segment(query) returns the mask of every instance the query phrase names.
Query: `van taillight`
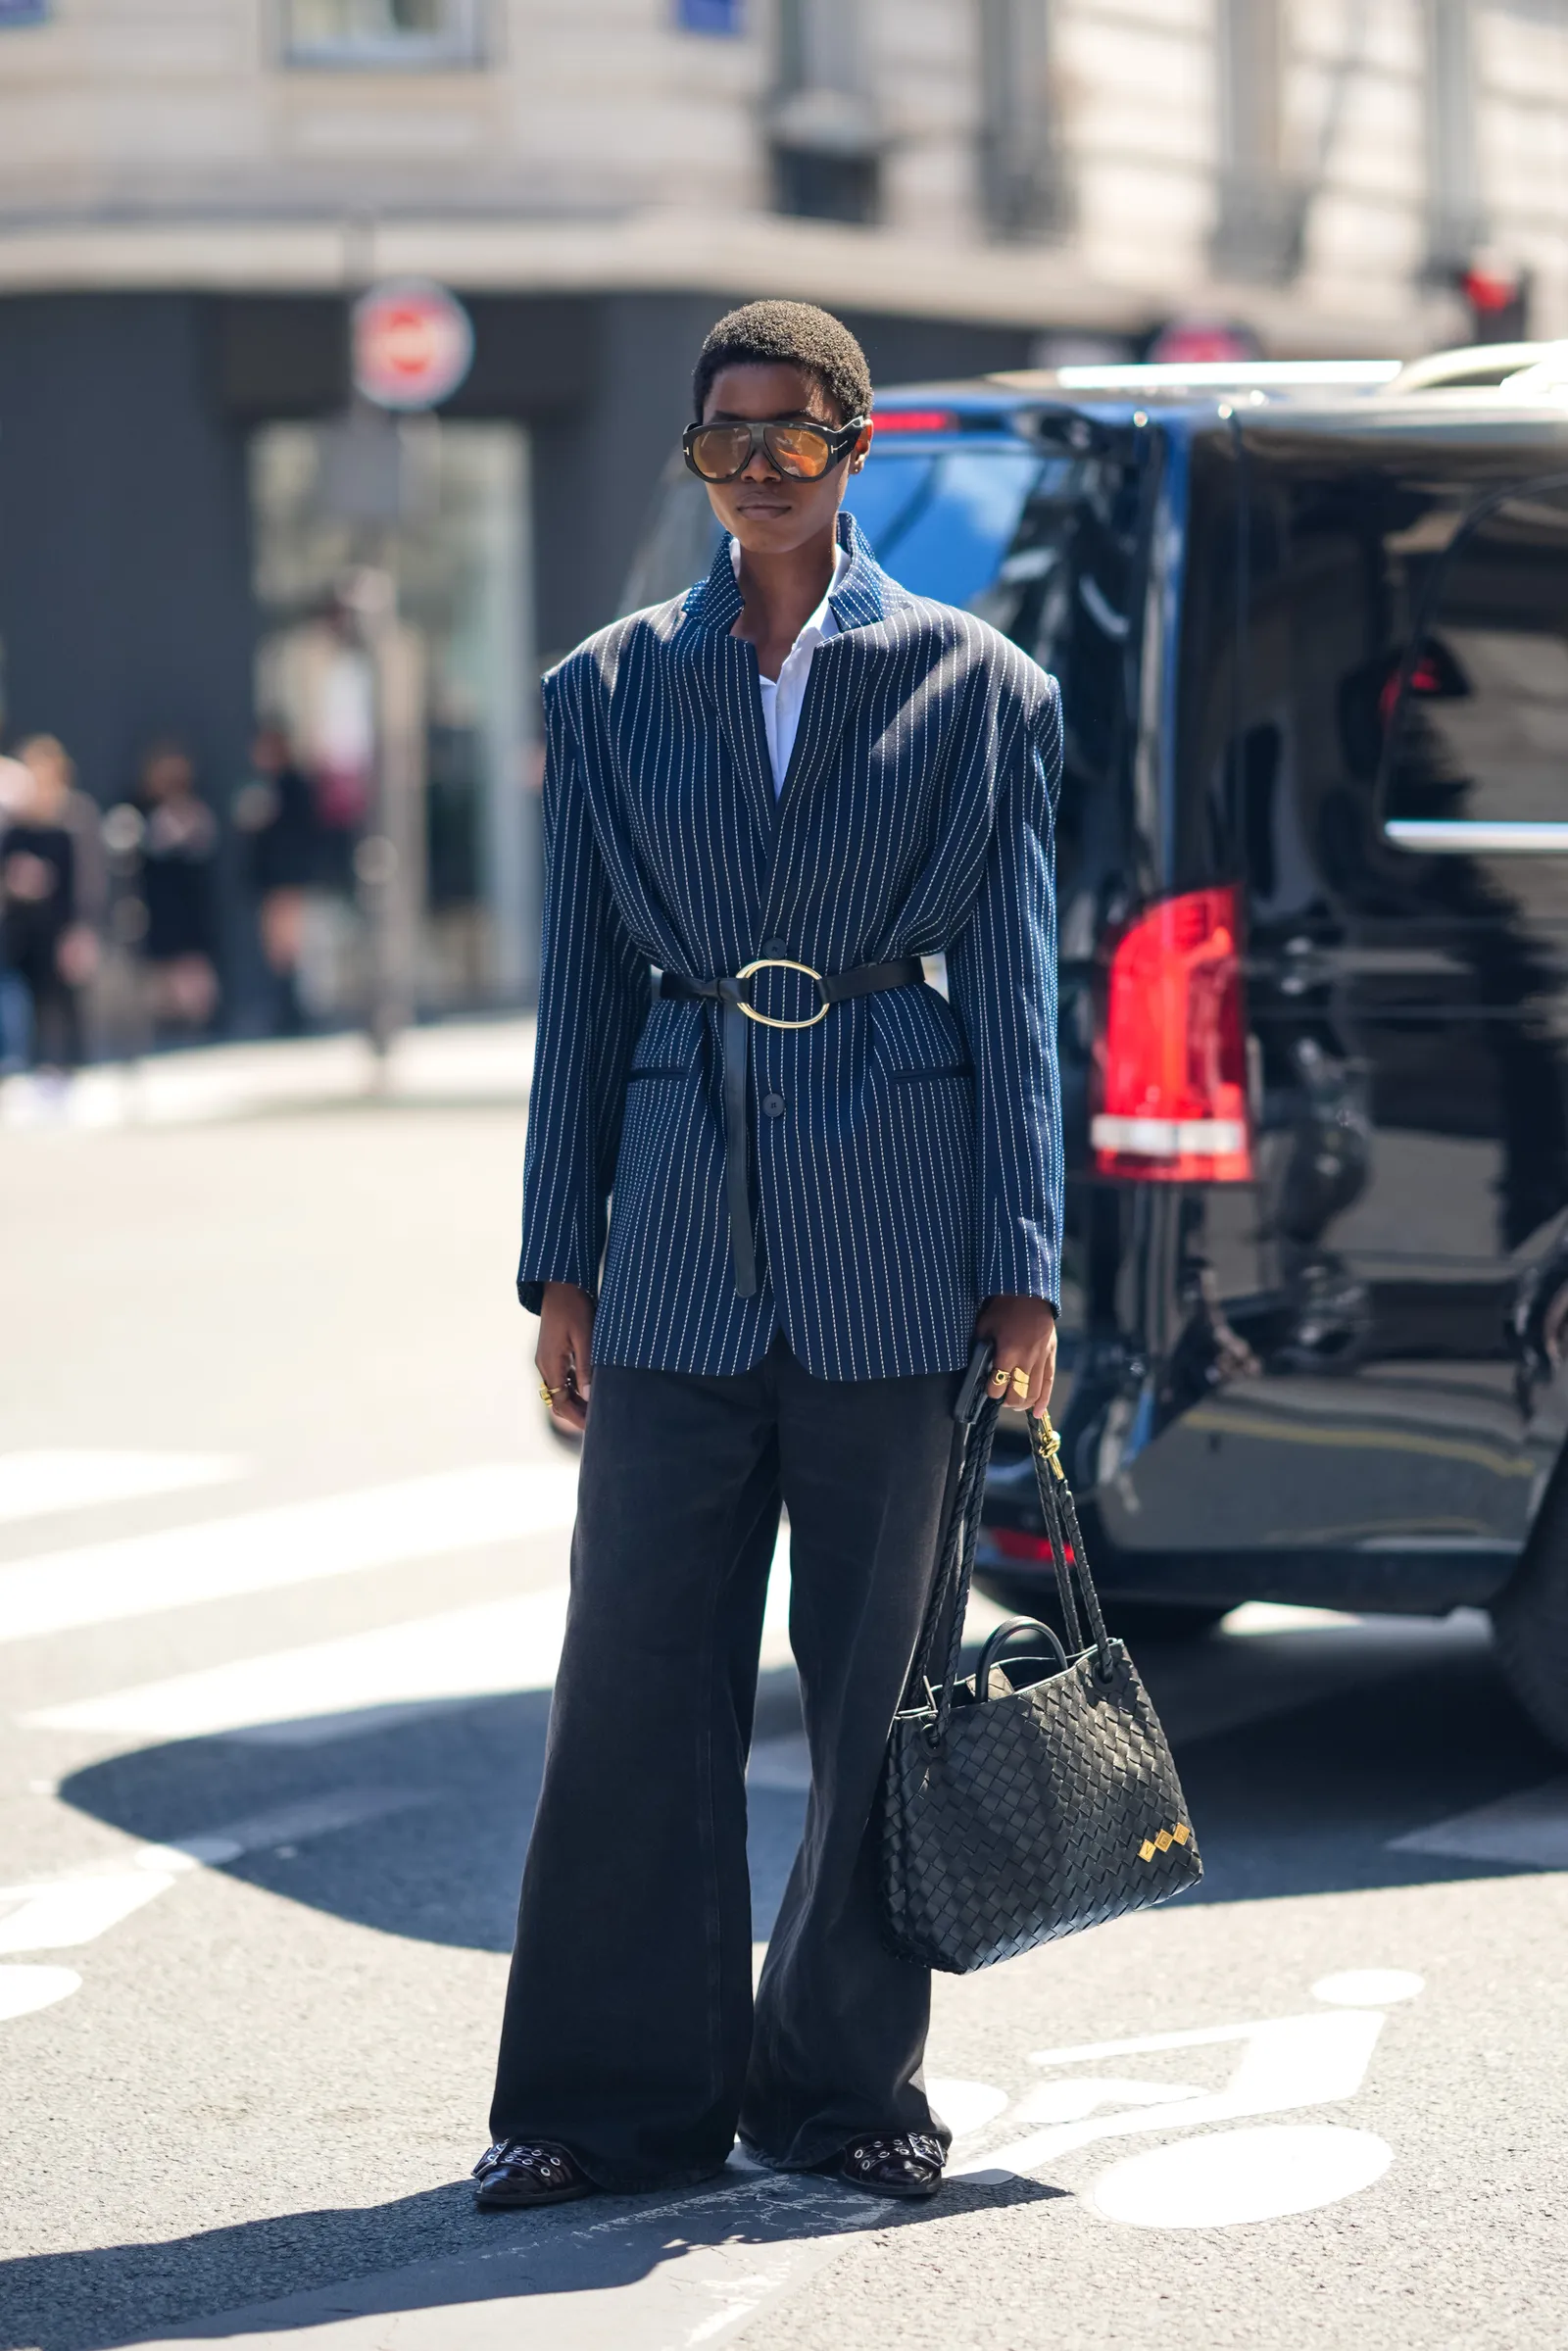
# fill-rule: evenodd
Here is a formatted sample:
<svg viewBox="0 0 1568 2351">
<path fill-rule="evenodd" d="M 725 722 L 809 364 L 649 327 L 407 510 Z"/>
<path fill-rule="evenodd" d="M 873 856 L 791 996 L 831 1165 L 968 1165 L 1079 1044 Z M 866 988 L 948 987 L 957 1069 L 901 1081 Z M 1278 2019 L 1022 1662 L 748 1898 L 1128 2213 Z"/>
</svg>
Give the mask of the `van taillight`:
<svg viewBox="0 0 1568 2351">
<path fill-rule="evenodd" d="M 1188 892 L 1152 907 L 1122 934 L 1111 953 L 1102 1036 L 1098 1045 L 1096 1102 L 1089 1129 L 1094 1167 L 1103 1175 L 1157 1181 L 1242 1182 L 1252 1176 L 1248 1111 L 1246 1025 L 1239 956 L 1239 903 L 1237 890 L 1227 887 Z"/>
</svg>

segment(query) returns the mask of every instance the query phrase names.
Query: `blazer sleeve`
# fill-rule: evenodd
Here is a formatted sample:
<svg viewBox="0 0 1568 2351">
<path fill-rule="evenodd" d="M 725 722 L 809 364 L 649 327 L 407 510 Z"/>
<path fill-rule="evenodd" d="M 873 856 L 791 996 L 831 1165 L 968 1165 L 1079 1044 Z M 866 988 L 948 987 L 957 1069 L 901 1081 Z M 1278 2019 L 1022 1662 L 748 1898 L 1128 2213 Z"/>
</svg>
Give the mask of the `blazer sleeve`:
<svg viewBox="0 0 1568 2351">
<path fill-rule="evenodd" d="M 977 1276 L 980 1295 L 1034 1296 L 1059 1308 L 1063 1171 L 1057 1039 L 1054 824 L 1063 758 L 1059 695 L 1053 679 L 1033 711 L 1014 731 L 1013 746 L 1000 774 L 985 875 L 973 912 L 948 953 L 949 989 L 972 1055 L 977 1125 Z"/>
<path fill-rule="evenodd" d="M 580 728 L 557 678 L 545 683 L 546 759 L 543 800 L 545 879 L 541 988 L 524 1166 L 522 1241 L 516 1287 L 523 1306 L 538 1313 L 546 1282 L 564 1280 L 597 1296 L 629 1064 L 651 999 L 651 969 L 629 936 L 615 904 L 593 829 L 581 769 Z"/>
</svg>

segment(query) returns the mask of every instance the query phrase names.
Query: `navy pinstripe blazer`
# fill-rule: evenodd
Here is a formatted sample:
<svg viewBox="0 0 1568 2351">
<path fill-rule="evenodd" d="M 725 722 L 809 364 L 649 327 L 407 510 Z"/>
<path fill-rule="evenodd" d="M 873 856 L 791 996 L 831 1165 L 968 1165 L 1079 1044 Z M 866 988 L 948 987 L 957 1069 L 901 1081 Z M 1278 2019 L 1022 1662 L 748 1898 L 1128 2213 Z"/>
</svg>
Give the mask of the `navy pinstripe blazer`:
<svg viewBox="0 0 1568 2351">
<path fill-rule="evenodd" d="M 519 1297 L 537 1312 L 546 1280 L 569 1281 L 598 1296 L 596 1360 L 713 1376 L 750 1368 L 779 1330 L 814 1376 L 858 1379 L 956 1370 L 966 1360 L 977 1304 L 999 1292 L 1057 1299 L 1061 1199 L 1060 1108 L 1056 1065 L 1053 823 L 1062 750 L 1057 687 L 1023 652 L 971 614 L 908 594 L 880 569 L 851 515 L 839 527 L 853 559 L 831 603 L 840 633 L 817 648 L 782 796 L 775 802 L 753 646 L 729 633 L 742 605 L 726 539 L 707 580 L 679 599 L 621 619 L 589 640 L 546 677 L 544 964 L 526 1157 Z M 654 998 L 651 965 L 700 979 L 734 973 L 765 949 L 831 974 L 894 956 L 946 953 L 950 996 L 917 986 L 836 1004 L 816 1026 L 788 1031 L 749 1025 L 756 1295 L 737 1294 L 726 1211 L 717 1005 Z M 757 1008 L 793 1019 L 817 1008 L 811 982 L 774 969 L 751 983 Z"/>
</svg>

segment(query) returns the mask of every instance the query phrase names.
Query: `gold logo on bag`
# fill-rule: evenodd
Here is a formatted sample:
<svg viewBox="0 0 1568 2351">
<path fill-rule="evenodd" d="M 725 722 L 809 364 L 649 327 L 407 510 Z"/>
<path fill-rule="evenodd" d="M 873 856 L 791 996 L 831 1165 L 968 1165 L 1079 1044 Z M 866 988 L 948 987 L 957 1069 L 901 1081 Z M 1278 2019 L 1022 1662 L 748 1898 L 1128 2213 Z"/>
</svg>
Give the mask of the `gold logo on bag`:
<svg viewBox="0 0 1568 2351">
<path fill-rule="evenodd" d="M 1156 1852 L 1163 1853 L 1168 1851 L 1173 1844 L 1184 1845 L 1193 1834 L 1186 1823 L 1178 1823 L 1171 1829 L 1161 1829 L 1153 1839 L 1146 1839 L 1139 1848 L 1139 1858 L 1147 1863 L 1153 1858 Z"/>
</svg>

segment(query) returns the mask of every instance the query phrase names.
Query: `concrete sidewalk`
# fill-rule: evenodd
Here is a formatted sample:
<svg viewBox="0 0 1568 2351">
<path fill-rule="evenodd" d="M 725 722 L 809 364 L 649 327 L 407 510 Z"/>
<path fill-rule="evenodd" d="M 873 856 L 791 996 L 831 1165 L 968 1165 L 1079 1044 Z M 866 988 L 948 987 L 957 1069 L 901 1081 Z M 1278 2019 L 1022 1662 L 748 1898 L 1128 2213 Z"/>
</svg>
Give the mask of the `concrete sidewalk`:
<svg viewBox="0 0 1568 2351">
<path fill-rule="evenodd" d="M 311 1106 L 378 1099 L 408 1104 L 525 1102 L 531 1071 L 534 1026 L 532 1016 L 451 1021 L 403 1033 L 383 1067 L 362 1034 L 201 1047 L 150 1055 L 140 1060 L 88 1067 L 66 1085 L 22 1075 L 0 1081 L 0 1132 L 13 1134 L 110 1131 L 130 1127 L 197 1124 Z"/>
</svg>

